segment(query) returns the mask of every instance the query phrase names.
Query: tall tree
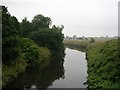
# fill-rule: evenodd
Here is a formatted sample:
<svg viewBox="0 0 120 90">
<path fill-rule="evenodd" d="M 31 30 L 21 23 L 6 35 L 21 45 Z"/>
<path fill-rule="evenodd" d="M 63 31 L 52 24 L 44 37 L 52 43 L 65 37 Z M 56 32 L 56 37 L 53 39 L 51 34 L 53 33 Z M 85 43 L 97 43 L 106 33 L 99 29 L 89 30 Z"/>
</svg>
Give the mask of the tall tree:
<svg viewBox="0 0 120 90">
<path fill-rule="evenodd" d="M 16 17 L 10 15 L 6 7 L 4 6 L 2 6 L 2 37 L 3 39 L 8 36 L 16 34 L 18 34 L 19 30 L 19 23 L 17 19 L 16 18 Z"/>
<path fill-rule="evenodd" d="M 57 27 L 54 25 L 51 29 L 49 28 L 44 28 L 39 30 L 32 33 L 31 38 L 32 39 L 36 42 L 39 46 L 46 47 L 52 51 L 52 53 L 60 53 L 64 51 L 64 47 L 63 42 L 64 35 L 62 33 L 63 26 L 59 27 Z"/>
<path fill-rule="evenodd" d="M 35 16 L 32 21 L 33 25 L 34 28 L 32 29 L 37 30 L 41 28 L 49 28 L 49 26 L 50 26 L 52 22 L 50 18 L 48 17 L 44 17 L 43 15 L 39 14 Z"/>
<path fill-rule="evenodd" d="M 28 37 L 30 33 L 31 31 L 32 33 L 33 28 L 32 23 L 29 22 L 26 17 L 25 17 L 20 24 L 20 34 L 24 37 Z"/>
</svg>

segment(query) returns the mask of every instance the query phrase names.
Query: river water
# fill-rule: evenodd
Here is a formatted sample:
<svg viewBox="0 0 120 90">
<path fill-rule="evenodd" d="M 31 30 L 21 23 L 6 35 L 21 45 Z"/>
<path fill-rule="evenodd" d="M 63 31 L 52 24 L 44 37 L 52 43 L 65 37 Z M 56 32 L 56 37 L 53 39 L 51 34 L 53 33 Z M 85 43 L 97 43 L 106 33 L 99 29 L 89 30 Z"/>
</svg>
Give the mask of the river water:
<svg viewBox="0 0 120 90">
<path fill-rule="evenodd" d="M 67 47 L 65 52 L 66 54 L 65 58 L 64 67 L 65 71 L 64 78 L 60 78 L 59 80 L 55 80 L 52 85 L 53 86 L 48 87 L 51 88 L 85 88 L 88 86 L 82 83 L 85 83 L 87 80 L 87 62 L 85 58 L 85 53 L 75 50 L 73 50 L 68 48 Z"/>
<path fill-rule="evenodd" d="M 34 89 L 35 90 L 46 90 L 48 88 L 87 88 L 87 85 L 82 84 L 85 83 L 87 80 L 87 62 L 85 58 L 85 53 L 80 51 L 67 48 L 66 49 L 65 51 L 66 55 L 64 59 L 64 60 L 58 56 L 54 56 L 57 57 L 53 59 L 51 63 L 46 68 L 42 69 L 38 69 L 38 70 L 33 68 L 21 74 L 13 81 L 8 84 L 5 88 L 12 88 L 12 90 L 16 89 L 14 88 L 19 88 L 16 90 L 32 90 L 33 87 Z"/>
</svg>

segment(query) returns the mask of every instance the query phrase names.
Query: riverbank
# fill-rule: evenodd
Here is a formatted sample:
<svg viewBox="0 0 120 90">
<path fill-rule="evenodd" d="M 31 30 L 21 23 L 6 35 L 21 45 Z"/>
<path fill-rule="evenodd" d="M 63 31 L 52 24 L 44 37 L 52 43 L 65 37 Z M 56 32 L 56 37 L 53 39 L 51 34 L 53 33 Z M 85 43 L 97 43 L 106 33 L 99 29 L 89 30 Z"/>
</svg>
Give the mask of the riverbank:
<svg viewBox="0 0 120 90">
<path fill-rule="evenodd" d="M 72 48 L 70 49 L 75 49 L 80 51 L 85 52 L 90 42 L 88 41 L 90 40 L 64 40 L 64 42 L 63 42 L 65 47 Z"/>
<path fill-rule="evenodd" d="M 90 48 L 98 45 L 107 41 L 108 40 L 97 40 L 93 42 L 92 42 L 89 40 L 64 40 L 63 42 L 65 47 L 67 47 L 71 49 L 75 49 L 83 52 L 87 52 L 85 51 Z"/>
<path fill-rule="evenodd" d="M 47 66 L 51 62 L 51 58 L 56 55 L 59 54 L 62 56 L 60 57 L 64 57 L 64 48 L 63 41 L 64 35 L 62 32 L 62 31 L 64 27 L 63 25 L 59 26 L 61 27 L 53 25 L 51 28 L 50 25 L 52 24 L 52 20 L 48 17 L 46 17 L 40 14 L 35 15 L 33 18 L 32 22 L 28 21 L 26 16 L 22 21 L 23 22 L 18 22 L 17 18 L 16 17 L 11 15 L 9 11 L 8 13 L 7 7 L 3 6 L 2 7 L 2 27 L 2 69 L 2 87 L 8 86 L 7 85 L 7 84 L 15 80 L 21 73 L 25 72 L 31 67 L 35 69 L 37 68 L 41 68 L 41 69 Z"/>
<path fill-rule="evenodd" d="M 30 67 L 35 68 L 33 67 L 37 68 L 42 69 L 46 67 L 48 64 L 49 66 L 49 64 L 51 60 L 51 55 L 50 51 L 46 48 L 39 47 L 35 47 L 33 43 L 31 45 L 29 44 L 30 47 L 27 46 L 27 50 L 27 51 L 24 51 L 24 55 L 25 56 L 20 56 L 23 55 L 23 52 L 21 52 L 21 54 L 15 61 L 15 62 L 9 64 L 11 65 L 7 65 L 3 64 L 2 67 L 2 86 L 3 88 L 10 82 L 14 81 L 19 75 L 19 74 L 24 73 L 27 69 L 28 68 Z M 27 60 L 26 58 L 29 56 L 29 58 Z M 25 50 L 26 48 L 26 47 L 24 48 Z M 31 52 L 29 52 L 30 49 Z M 28 56 L 26 56 L 27 54 Z M 31 47 L 33 48 L 30 48 Z"/>
<path fill-rule="evenodd" d="M 24 72 L 18 75 L 17 78 L 16 78 L 12 81 L 7 83 L 6 87 L 5 87 L 1 90 L 6 90 L 10 89 L 15 90 L 17 89 L 22 90 L 34 89 L 47 90 L 48 87 L 51 86 L 54 81 L 58 79 L 63 77 L 64 75 L 65 70 L 64 72 L 63 61 L 64 63 L 63 57 L 60 56 L 62 55 L 57 55 L 51 58 L 51 62 L 45 66 L 43 67 L 39 66 L 38 68 L 32 67 L 34 68 L 29 68 Z"/>
<path fill-rule="evenodd" d="M 102 88 L 120 88 L 120 75 L 119 77 L 120 73 L 120 63 L 118 55 L 119 54 L 118 52 L 118 48 L 120 44 L 118 44 L 118 39 L 112 39 L 114 40 L 104 41 L 99 41 L 91 43 L 89 41 L 85 41 L 73 40 L 64 41 L 65 46 L 70 48 L 75 49 L 86 52 L 86 56 L 88 68 L 88 78 L 87 76 L 88 80 L 87 82 L 88 88 L 95 88 L 97 88 L 95 89 Z"/>
<path fill-rule="evenodd" d="M 101 88 L 120 88 L 120 63 L 118 55 L 119 54 L 118 51 L 118 40 L 116 39 L 112 40 L 106 42 L 102 44 L 100 44 L 88 49 L 86 52 L 87 61 L 88 65 L 88 79 L 87 83 L 90 89 L 91 88 L 98 88 L 96 89 Z"/>
</svg>

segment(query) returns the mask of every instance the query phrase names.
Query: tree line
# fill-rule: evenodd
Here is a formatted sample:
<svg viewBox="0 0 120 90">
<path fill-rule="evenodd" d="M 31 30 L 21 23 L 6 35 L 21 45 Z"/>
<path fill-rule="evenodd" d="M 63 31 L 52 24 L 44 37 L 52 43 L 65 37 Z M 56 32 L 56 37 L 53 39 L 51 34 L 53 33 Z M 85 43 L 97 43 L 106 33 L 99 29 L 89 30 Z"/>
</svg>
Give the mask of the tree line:
<svg viewBox="0 0 120 90">
<path fill-rule="evenodd" d="M 61 52 L 63 57 L 64 55 L 64 49 L 63 40 L 64 36 L 62 32 L 62 31 L 64 27 L 63 25 L 60 26 L 52 25 L 52 20 L 48 17 L 46 17 L 40 14 L 36 15 L 31 22 L 26 19 L 28 18 L 25 18 L 21 21 L 23 22 L 18 22 L 17 18 L 14 16 L 13 16 L 8 12 L 7 7 L 3 6 L 1 6 L 2 8 L 2 52 L 3 76 L 3 86 L 8 82 L 15 78 L 20 73 L 25 71 L 27 66 L 31 66 L 35 67 L 36 66 L 40 67 L 43 63 L 49 62 L 50 58 L 55 55 L 57 54 L 61 54 Z"/>
</svg>

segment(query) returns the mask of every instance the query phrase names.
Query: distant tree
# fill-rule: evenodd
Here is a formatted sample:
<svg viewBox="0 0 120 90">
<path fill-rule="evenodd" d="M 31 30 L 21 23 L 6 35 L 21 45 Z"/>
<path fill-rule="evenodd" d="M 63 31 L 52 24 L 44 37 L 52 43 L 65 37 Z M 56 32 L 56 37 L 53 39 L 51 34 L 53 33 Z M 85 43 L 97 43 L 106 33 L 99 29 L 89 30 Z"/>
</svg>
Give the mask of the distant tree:
<svg viewBox="0 0 120 90">
<path fill-rule="evenodd" d="M 73 39 L 76 40 L 77 39 L 77 35 L 73 35 Z"/>
<path fill-rule="evenodd" d="M 66 36 L 65 39 L 68 40 L 69 40 L 69 36 Z"/>
<path fill-rule="evenodd" d="M 94 38 L 90 38 L 90 43 L 91 43 L 95 42 Z"/>
<path fill-rule="evenodd" d="M 108 38 L 108 36 L 105 37 Z"/>
<path fill-rule="evenodd" d="M 82 37 L 78 37 L 78 40 L 82 40 L 83 38 Z"/>
</svg>

